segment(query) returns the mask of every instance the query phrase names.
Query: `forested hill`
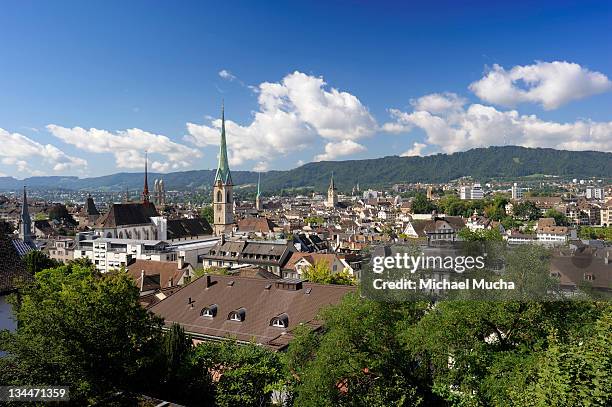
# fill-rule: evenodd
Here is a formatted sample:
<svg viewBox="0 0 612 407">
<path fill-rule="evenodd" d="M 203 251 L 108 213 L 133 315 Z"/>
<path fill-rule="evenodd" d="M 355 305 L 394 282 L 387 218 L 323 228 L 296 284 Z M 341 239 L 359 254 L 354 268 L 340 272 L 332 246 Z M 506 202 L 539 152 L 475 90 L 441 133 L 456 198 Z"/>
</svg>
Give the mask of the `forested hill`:
<svg viewBox="0 0 612 407">
<path fill-rule="evenodd" d="M 357 181 L 363 187 L 404 182 L 444 182 L 466 176 L 482 181 L 492 178 L 511 178 L 539 174 L 581 178 L 594 177 L 612 178 L 612 153 L 588 151 L 568 151 L 510 146 L 473 149 L 448 155 L 440 154 L 424 157 L 404 157 L 392 156 L 374 159 L 325 162 L 313 162 L 288 171 L 271 171 L 262 175 L 262 190 L 267 191 L 303 187 L 312 187 L 319 190 L 326 190 L 332 170 L 336 184 L 340 190 L 350 190 Z M 139 190 L 142 186 L 142 173 L 119 173 L 106 176 L 80 179 L 76 177 L 32 177 L 21 181 L 11 177 L 0 177 L 0 190 L 16 190 L 25 184 L 32 188 L 48 188 L 52 186 L 65 189 L 120 190 L 127 188 Z M 149 179 L 163 178 L 168 190 L 196 189 L 211 185 L 214 177 L 214 170 L 200 170 L 162 174 L 149 173 Z M 248 171 L 231 171 L 235 185 L 257 183 L 257 173 Z"/>
</svg>

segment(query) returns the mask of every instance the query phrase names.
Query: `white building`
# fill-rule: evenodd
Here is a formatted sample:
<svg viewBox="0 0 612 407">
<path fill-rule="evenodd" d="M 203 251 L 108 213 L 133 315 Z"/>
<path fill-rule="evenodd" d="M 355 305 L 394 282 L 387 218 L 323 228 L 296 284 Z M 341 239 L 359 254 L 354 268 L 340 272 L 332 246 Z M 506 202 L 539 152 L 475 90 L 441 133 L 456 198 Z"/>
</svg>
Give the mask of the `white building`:
<svg viewBox="0 0 612 407">
<path fill-rule="evenodd" d="M 511 194 L 512 192 L 512 199 L 515 200 L 521 200 L 523 197 L 523 191 L 521 187 L 519 187 L 517 183 L 514 183 L 512 187 Z"/>
<path fill-rule="evenodd" d="M 471 199 L 471 187 L 469 186 L 461 186 L 460 191 L 460 199 L 463 200 L 467 200 Z"/>
<path fill-rule="evenodd" d="M 471 199 L 475 200 L 476 199 L 483 199 L 484 197 L 484 192 L 482 188 L 480 183 L 474 183 L 471 189 Z"/>
<path fill-rule="evenodd" d="M 604 199 L 604 189 L 600 187 L 588 186 L 587 186 L 585 195 L 587 199 L 602 200 Z"/>
</svg>

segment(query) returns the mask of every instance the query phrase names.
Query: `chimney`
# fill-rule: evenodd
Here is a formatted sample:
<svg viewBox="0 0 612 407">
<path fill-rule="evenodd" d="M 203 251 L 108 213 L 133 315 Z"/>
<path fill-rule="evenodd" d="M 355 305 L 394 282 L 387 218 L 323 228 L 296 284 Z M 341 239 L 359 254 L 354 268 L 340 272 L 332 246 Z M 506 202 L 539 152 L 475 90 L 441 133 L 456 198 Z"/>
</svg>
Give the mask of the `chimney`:
<svg viewBox="0 0 612 407">
<path fill-rule="evenodd" d="M 184 256 L 178 256 L 177 265 L 179 270 L 183 269 L 184 267 Z"/>
<path fill-rule="evenodd" d="M 607 264 L 605 265 L 609 264 L 609 252 L 610 251 L 606 252 L 606 255 L 604 259 L 604 264 Z"/>
<path fill-rule="evenodd" d="M 220 238 L 220 243 L 222 246 L 225 242 L 225 234 L 223 233 L 221 233 Z"/>
<path fill-rule="evenodd" d="M 143 291 L 144 281 L 145 271 L 143 270 L 141 270 L 140 285 L 140 289 L 141 293 Z"/>
<path fill-rule="evenodd" d="M 211 276 L 207 274 L 205 277 L 205 288 L 209 288 L 212 284 Z"/>
</svg>

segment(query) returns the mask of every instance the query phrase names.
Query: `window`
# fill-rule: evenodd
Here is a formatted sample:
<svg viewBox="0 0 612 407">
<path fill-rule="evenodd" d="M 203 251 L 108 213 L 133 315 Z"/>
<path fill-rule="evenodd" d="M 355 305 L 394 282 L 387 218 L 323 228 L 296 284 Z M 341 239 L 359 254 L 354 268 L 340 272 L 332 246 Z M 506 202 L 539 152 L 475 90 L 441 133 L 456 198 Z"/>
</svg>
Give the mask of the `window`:
<svg viewBox="0 0 612 407">
<path fill-rule="evenodd" d="M 220 191 L 218 191 L 217 194 L 217 202 L 222 202 L 223 198 L 222 192 Z"/>
<path fill-rule="evenodd" d="M 273 318 L 270 322 L 270 326 L 280 328 L 287 328 L 288 326 L 288 315 L 284 313 Z"/>
<path fill-rule="evenodd" d="M 245 320 L 246 313 L 246 309 L 244 308 L 240 308 L 240 309 L 233 311 L 228 314 L 228 320 L 233 321 L 241 322 Z"/>
<path fill-rule="evenodd" d="M 200 315 L 203 317 L 209 318 L 213 318 L 216 316 L 218 308 L 216 304 L 213 304 L 209 306 L 202 309 Z"/>
<path fill-rule="evenodd" d="M 227 195 L 226 203 L 227 201 L 227 203 L 231 203 L 231 194 L 228 190 Z"/>
</svg>

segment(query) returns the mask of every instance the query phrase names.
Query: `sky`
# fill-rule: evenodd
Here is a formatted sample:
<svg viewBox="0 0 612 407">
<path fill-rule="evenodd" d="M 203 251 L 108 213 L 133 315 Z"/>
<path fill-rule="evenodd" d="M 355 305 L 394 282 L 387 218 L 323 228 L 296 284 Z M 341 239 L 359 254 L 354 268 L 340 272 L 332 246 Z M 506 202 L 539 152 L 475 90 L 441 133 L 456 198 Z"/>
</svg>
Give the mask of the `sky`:
<svg viewBox="0 0 612 407">
<path fill-rule="evenodd" d="M 206 1 L 4 1 L 0 13 L 0 176 L 71 175 L 85 177 L 124 172 L 141 172 L 148 150 L 150 171 L 161 172 L 216 168 L 221 108 L 224 101 L 231 169 L 240 170 L 290 169 L 311 161 L 373 158 L 391 155 L 424 155 L 454 152 L 494 145 L 517 145 L 575 150 L 612 151 L 612 1 L 467 2 L 307 1 L 300 2 Z"/>
</svg>

